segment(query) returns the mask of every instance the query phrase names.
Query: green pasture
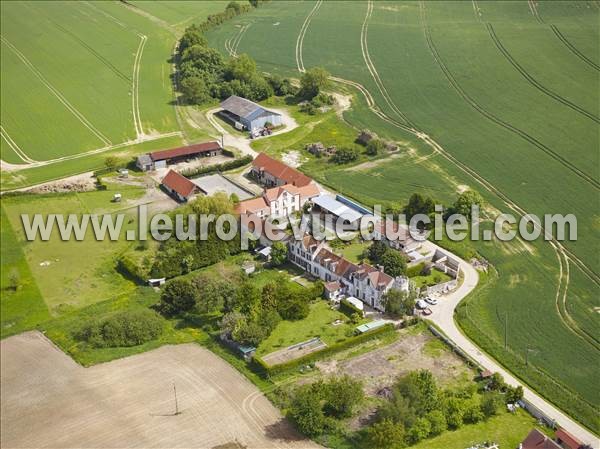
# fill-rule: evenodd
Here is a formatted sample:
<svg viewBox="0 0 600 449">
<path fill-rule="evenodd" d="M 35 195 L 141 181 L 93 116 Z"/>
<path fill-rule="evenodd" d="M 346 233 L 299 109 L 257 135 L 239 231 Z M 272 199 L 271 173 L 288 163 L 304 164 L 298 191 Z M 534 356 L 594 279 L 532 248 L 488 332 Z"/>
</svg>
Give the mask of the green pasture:
<svg viewBox="0 0 600 449">
<path fill-rule="evenodd" d="M 14 231 L 13 245 L 5 251 L 22 251 L 24 260 L 28 267 L 48 310 L 54 315 L 121 295 L 135 288 L 135 284 L 119 274 L 116 269 L 116 260 L 120 254 L 136 244 L 125 240 L 126 229 L 137 229 L 137 223 L 132 204 L 143 195 L 144 189 L 129 186 L 108 184 L 108 190 L 79 193 L 8 197 L 3 199 L 3 209 L 6 213 L 7 223 Z M 61 241 L 56 226 L 49 241 L 43 241 L 38 238 L 34 241 L 26 241 L 20 214 L 41 214 L 45 217 L 51 213 L 59 214 L 110 213 L 124 213 L 123 230 L 118 241 L 103 240 L 98 242 L 89 228 L 83 241 L 77 241 L 73 238 L 68 241 Z M 121 193 L 123 198 L 122 203 L 111 203 L 115 191 Z M 3 242 L 3 252 L 7 245 Z M 23 275 L 28 275 L 25 269 Z"/>
<path fill-rule="evenodd" d="M 47 306 L 43 299 L 37 284 L 33 276 L 14 231 L 2 205 L 0 222 L 1 252 L 0 262 L 2 291 L 0 297 L 0 336 L 3 337 L 14 334 L 33 327 L 46 320 L 50 317 Z M 16 285 L 11 285 L 11 280 L 17 279 Z"/>
</svg>

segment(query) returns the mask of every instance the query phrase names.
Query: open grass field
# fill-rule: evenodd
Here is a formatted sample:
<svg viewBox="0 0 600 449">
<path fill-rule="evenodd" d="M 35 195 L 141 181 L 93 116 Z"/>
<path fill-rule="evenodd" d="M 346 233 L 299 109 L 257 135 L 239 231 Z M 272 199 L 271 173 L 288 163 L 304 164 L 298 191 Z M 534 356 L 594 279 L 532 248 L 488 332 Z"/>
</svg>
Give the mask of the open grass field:
<svg viewBox="0 0 600 449">
<path fill-rule="evenodd" d="M 2 335 L 39 323 L 38 311 L 42 318 L 49 312 L 55 315 L 121 295 L 135 288 L 135 284 L 118 273 L 116 269 L 116 259 L 123 252 L 136 246 L 136 242 L 125 241 L 125 230 L 118 241 L 96 241 L 90 229 L 82 241 L 71 240 L 65 242 L 60 239 L 56 227 L 49 241 L 26 241 L 20 214 L 43 211 L 43 216 L 52 213 L 64 213 L 68 214 L 125 212 L 126 216 L 123 223 L 123 229 L 132 229 L 137 223 L 132 205 L 142 197 L 144 190 L 138 187 L 108 184 L 108 190 L 79 193 L 17 196 L 2 199 L 2 234 L 7 238 L 2 240 L 3 279 L 13 270 L 19 271 L 23 287 L 15 292 L 2 293 Z M 117 190 L 123 197 L 123 203 L 112 203 L 111 199 Z"/>
<path fill-rule="evenodd" d="M 362 84 L 380 113 L 375 115 L 357 90 L 352 109 L 343 115 L 349 125 L 359 129 L 365 127 L 401 143 L 401 155 L 341 168 L 309 157 L 302 169 L 320 181 L 364 203 L 402 205 L 414 191 L 428 194 L 448 205 L 466 185 L 479 190 L 488 201 L 488 211 L 576 214 L 578 221 L 578 240 L 554 247 L 545 242 L 473 242 L 467 251 L 476 251 L 495 265 L 495 273 L 470 299 L 458 317 L 468 335 L 547 398 L 560 404 L 586 425 L 599 431 L 596 418 L 600 401 L 597 387 L 600 325 L 598 285 L 600 281 L 598 216 L 594 208 L 600 187 L 599 92 L 600 72 L 598 68 L 600 10 L 595 2 L 536 2 L 532 11 L 526 2 L 308 2 L 290 4 L 275 2 L 209 33 L 212 44 L 225 52 L 225 41 L 236 35 L 241 24 L 251 23 L 237 42 L 237 52 L 254 55 L 262 69 L 298 76 L 300 67 L 323 66 L 335 76 Z M 302 150 L 304 144 L 319 140 L 320 125 L 312 129 L 271 140 L 268 151 L 278 155 L 289 149 Z M 413 130 L 426 133 L 439 147 L 416 138 Z M 525 351 L 532 348 L 529 369 L 524 369 Z M 348 125 L 330 124 L 326 128 L 344 130 Z M 306 21 L 296 17 L 303 10 Z"/>
</svg>

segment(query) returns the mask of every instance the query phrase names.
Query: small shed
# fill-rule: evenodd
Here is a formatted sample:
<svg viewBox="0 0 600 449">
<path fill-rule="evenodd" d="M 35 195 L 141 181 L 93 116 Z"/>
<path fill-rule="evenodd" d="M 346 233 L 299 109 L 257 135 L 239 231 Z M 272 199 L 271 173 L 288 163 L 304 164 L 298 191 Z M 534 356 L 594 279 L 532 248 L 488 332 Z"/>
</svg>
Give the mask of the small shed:
<svg viewBox="0 0 600 449">
<path fill-rule="evenodd" d="M 237 349 L 245 360 L 248 361 L 253 357 L 256 352 L 256 348 L 251 346 L 247 346 L 239 345 Z"/>
<path fill-rule="evenodd" d="M 263 259 L 267 261 L 270 261 L 271 257 L 272 248 L 271 246 L 267 246 L 257 251 L 257 254 Z"/>
<path fill-rule="evenodd" d="M 155 278 L 151 279 L 148 279 L 148 285 L 152 287 L 159 287 L 163 285 L 166 281 L 166 278 Z"/>
<path fill-rule="evenodd" d="M 345 298 L 345 302 L 346 301 L 356 308 L 362 311 L 363 309 L 364 311 L 364 305 L 362 301 L 355 297 L 352 296 Z"/>
<path fill-rule="evenodd" d="M 145 171 L 153 170 L 154 168 L 153 162 L 149 154 L 143 154 L 139 156 L 138 156 L 136 161 L 136 165 L 140 170 Z"/>
</svg>

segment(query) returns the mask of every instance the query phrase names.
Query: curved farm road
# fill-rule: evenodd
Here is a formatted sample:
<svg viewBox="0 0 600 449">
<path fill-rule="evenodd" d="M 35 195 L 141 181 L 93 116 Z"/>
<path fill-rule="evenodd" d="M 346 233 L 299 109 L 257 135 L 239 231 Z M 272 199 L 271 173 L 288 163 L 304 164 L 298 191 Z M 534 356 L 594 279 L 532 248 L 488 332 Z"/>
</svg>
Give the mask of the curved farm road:
<svg viewBox="0 0 600 449">
<path fill-rule="evenodd" d="M 210 110 L 206 112 L 206 118 L 210 123 L 223 137 L 223 143 L 225 147 L 231 146 L 241 151 L 243 154 L 255 157 L 258 153 L 250 147 L 250 143 L 253 141 L 246 137 L 232 134 L 213 116 L 222 109 L 219 107 Z M 270 136 L 256 138 L 259 139 L 266 138 L 291 131 L 299 126 L 298 124 L 285 109 L 269 108 L 269 109 L 282 115 L 283 128 L 272 133 Z"/>
<path fill-rule="evenodd" d="M 225 361 L 197 344 L 166 346 L 144 353 L 87 368 L 83 368 L 63 353 L 39 332 L 28 332 L 0 341 L 2 392 L 0 446 L 4 448 L 26 447 L 99 448 L 138 447 L 153 448 L 212 448 L 238 442 L 249 449 L 318 449 L 317 444 L 300 436 L 260 391 Z M 177 392 L 179 414 L 175 414 L 174 384 Z"/>
<path fill-rule="evenodd" d="M 522 386 L 524 390 L 524 398 L 557 422 L 559 426 L 563 428 L 584 442 L 590 444 L 596 449 L 600 448 L 600 440 L 589 431 L 537 394 L 516 378 L 493 359 L 482 351 L 460 331 L 454 320 L 454 312 L 460 301 L 470 293 L 477 286 L 479 275 L 470 263 L 461 260 L 461 268 L 464 274 L 464 281 L 455 291 L 443 296 L 436 306 L 432 307 L 433 314 L 427 318 L 438 326 L 460 349 L 484 368 L 502 374 L 507 384 L 514 386 Z"/>
</svg>

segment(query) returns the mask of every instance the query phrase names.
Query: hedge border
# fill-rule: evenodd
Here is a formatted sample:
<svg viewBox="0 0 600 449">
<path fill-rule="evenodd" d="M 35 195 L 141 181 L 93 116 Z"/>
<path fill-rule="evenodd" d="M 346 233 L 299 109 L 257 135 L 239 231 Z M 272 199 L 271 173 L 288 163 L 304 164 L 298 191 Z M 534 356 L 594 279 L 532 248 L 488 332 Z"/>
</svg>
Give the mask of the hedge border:
<svg viewBox="0 0 600 449">
<path fill-rule="evenodd" d="M 268 377 L 287 372 L 297 368 L 301 365 L 307 364 L 314 361 L 322 358 L 326 356 L 334 354 L 357 344 L 368 341 L 380 336 L 386 335 L 390 333 L 395 332 L 395 328 L 393 324 L 389 323 L 379 328 L 374 329 L 365 333 L 351 337 L 341 342 L 330 345 L 323 349 L 311 353 L 291 361 L 271 366 L 266 363 L 259 357 L 254 357 L 251 363 L 255 365 L 266 377 Z"/>
</svg>

